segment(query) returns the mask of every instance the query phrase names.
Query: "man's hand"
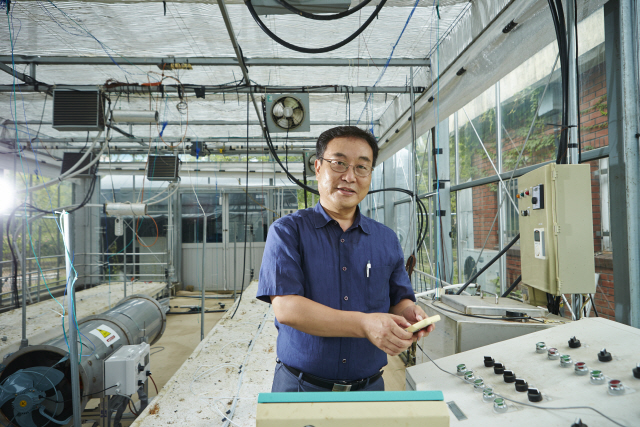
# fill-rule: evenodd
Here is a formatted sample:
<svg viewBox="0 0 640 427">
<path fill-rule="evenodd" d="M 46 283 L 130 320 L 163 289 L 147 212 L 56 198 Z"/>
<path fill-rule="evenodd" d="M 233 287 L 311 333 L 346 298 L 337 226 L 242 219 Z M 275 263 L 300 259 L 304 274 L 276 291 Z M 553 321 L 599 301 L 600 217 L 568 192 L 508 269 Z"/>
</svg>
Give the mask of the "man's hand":
<svg viewBox="0 0 640 427">
<path fill-rule="evenodd" d="M 389 355 L 396 356 L 407 349 L 413 343 L 413 334 L 404 330 L 411 325 L 404 317 L 391 314 L 381 313 L 371 313 L 364 316 L 362 322 L 362 326 L 365 336 L 369 341 Z"/>
<path fill-rule="evenodd" d="M 415 304 L 411 304 L 406 307 L 401 313 L 402 317 L 407 320 L 411 324 L 416 323 L 428 317 L 421 307 Z M 413 334 L 413 340 L 416 341 L 422 338 L 427 336 L 435 329 L 435 325 L 433 324 L 425 328 L 418 331 Z"/>
</svg>

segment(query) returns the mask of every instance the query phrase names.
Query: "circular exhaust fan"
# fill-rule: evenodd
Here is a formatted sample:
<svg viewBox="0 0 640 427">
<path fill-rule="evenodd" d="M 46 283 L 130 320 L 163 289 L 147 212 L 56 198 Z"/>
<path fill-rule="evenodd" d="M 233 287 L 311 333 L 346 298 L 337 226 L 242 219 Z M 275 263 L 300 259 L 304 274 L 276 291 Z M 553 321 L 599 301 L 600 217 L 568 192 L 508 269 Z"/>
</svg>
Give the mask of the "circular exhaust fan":
<svg viewBox="0 0 640 427">
<path fill-rule="evenodd" d="M 306 113 L 303 104 L 296 98 L 289 96 L 283 96 L 275 101 L 272 105 L 271 114 L 274 123 L 280 128 L 287 131 L 295 129 L 301 125 L 304 119 Z"/>
</svg>

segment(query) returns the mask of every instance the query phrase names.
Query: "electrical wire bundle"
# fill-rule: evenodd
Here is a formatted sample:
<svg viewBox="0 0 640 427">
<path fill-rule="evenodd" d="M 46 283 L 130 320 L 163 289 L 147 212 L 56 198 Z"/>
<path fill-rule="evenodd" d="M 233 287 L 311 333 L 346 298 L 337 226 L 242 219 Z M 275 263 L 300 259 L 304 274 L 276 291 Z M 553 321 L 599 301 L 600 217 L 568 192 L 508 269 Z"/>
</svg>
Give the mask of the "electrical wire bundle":
<svg viewBox="0 0 640 427">
<path fill-rule="evenodd" d="M 352 41 L 357 37 L 372 23 L 388 0 L 381 0 L 374 11 L 365 22 L 353 33 L 342 41 L 327 47 L 319 48 L 308 48 L 295 45 L 284 40 L 279 37 L 268 28 L 258 15 L 250 0 L 245 0 L 245 3 L 251 15 L 260 28 L 272 39 L 283 46 L 295 51 L 303 53 L 324 53 L 332 51 L 344 46 Z M 305 12 L 294 7 L 284 0 L 276 0 L 283 6 L 294 13 L 306 18 L 316 20 L 334 20 L 349 16 L 368 4 L 372 0 L 367 0 L 352 9 L 337 14 L 325 15 L 318 15 Z"/>
<path fill-rule="evenodd" d="M 569 46 L 567 36 L 567 31 L 563 7 L 562 0 L 548 0 L 556 35 L 560 60 L 562 88 L 562 109 L 561 130 L 556 159 L 556 164 L 568 164 L 568 153 L 569 145 L 568 141 L 569 121 Z M 576 59 L 576 72 L 577 70 L 577 57 Z M 579 119 L 577 125 L 579 130 Z M 577 36 L 577 27 L 576 29 L 576 38 Z M 577 142 L 579 145 L 579 137 Z"/>
</svg>

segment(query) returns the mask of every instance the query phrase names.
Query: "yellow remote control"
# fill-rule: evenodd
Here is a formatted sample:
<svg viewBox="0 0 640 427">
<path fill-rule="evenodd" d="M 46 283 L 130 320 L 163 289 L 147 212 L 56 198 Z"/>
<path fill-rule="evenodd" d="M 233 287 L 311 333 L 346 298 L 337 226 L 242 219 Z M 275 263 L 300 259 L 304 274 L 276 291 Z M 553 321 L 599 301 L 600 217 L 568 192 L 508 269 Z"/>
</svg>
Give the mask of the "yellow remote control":
<svg viewBox="0 0 640 427">
<path fill-rule="evenodd" d="M 406 331 L 413 333 L 425 328 L 429 325 L 433 324 L 441 319 L 439 315 L 435 315 L 430 317 L 429 317 L 418 322 L 414 324 L 407 328 L 406 327 Z"/>
</svg>

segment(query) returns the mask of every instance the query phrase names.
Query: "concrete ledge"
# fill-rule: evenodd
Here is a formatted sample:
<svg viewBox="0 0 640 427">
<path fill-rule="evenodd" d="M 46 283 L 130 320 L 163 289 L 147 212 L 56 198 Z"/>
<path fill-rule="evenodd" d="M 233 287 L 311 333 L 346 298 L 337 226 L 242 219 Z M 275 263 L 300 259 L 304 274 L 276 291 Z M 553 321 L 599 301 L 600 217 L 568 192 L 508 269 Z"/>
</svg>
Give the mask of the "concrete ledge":
<svg viewBox="0 0 640 427">
<path fill-rule="evenodd" d="M 238 301 L 224 315 L 148 406 L 131 426 L 140 427 L 175 425 L 192 427 L 218 425 L 228 426 L 224 419 L 228 410 L 233 412 L 232 422 L 243 427 L 255 425 L 258 393 L 270 391 L 275 366 L 277 329 L 273 326 L 274 316 L 271 306 L 256 299 L 257 284 L 255 280 L 245 291 L 235 317 L 231 319 Z M 153 357 L 150 365 L 153 372 Z"/>
</svg>

